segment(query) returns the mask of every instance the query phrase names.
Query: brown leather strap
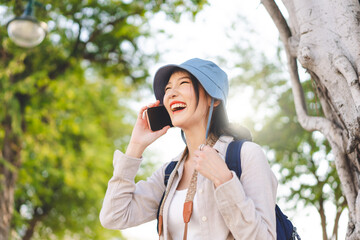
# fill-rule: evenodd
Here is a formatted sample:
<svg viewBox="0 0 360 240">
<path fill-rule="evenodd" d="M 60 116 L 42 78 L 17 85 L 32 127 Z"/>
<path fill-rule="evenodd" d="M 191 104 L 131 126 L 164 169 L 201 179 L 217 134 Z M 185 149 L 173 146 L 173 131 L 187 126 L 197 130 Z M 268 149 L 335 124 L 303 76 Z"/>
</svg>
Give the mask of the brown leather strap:
<svg viewBox="0 0 360 240">
<path fill-rule="evenodd" d="M 160 240 L 160 237 L 162 233 L 163 218 L 163 216 L 161 215 L 159 215 L 158 229 L 159 237 Z"/>
<path fill-rule="evenodd" d="M 184 205 L 183 213 L 183 217 L 185 225 L 183 239 L 186 240 L 187 238 L 187 233 L 188 223 L 190 220 L 192 214 L 193 208 L 193 200 L 196 192 L 197 184 L 197 180 L 198 172 L 195 170 L 194 170 L 187 193 Z"/>
<path fill-rule="evenodd" d="M 185 202 L 184 204 L 183 215 L 184 223 L 188 223 L 190 220 L 192 214 L 193 206 L 193 202 L 191 201 L 189 202 Z"/>
<path fill-rule="evenodd" d="M 187 238 L 187 233 L 188 223 L 190 220 L 192 214 L 193 208 L 193 202 L 191 201 L 187 202 L 185 202 L 184 205 L 183 213 L 183 217 L 185 225 L 184 231 L 183 240 L 186 240 Z"/>
<path fill-rule="evenodd" d="M 187 232 L 188 224 L 186 221 L 185 226 L 183 237 L 183 240 L 187 240 Z"/>
</svg>

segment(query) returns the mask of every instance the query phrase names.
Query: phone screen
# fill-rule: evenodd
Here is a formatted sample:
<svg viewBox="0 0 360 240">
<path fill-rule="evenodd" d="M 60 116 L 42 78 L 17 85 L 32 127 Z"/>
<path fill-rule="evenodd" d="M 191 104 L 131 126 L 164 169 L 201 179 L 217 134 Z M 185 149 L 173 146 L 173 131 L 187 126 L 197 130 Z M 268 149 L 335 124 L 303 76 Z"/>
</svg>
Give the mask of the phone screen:
<svg viewBox="0 0 360 240">
<path fill-rule="evenodd" d="M 156 107 L 148 108 L 147 110 L 147 114 L 148 122 L 152 131 L 156 131 L 160 130 L 164 127 L 170 125 L 168 126 L 173 127 L 170 117 L 165 107 L 163 106 L 158 106 Z"/>
</svg>

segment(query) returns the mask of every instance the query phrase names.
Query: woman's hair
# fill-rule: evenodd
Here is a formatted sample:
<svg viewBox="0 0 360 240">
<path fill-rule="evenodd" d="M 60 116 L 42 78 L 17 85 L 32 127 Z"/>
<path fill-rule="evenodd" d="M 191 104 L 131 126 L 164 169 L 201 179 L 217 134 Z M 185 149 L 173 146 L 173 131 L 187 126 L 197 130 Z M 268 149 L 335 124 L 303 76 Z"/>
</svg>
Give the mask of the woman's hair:
<svg viewBox="0 0 360 240">
<path fill-rule="evenodd" d="M 230 123 L 227 117 L 225 108 L 223 102 L 221 102 L 218 106 L 214 107 L 209 132 L 214 135 L 217 140 L 220 136 L 224 135 L 231 136 L 236 140 L 247 140 L 251 141 L 252 137 L 250 131 L 246 128 L 242 126 L 233 124 Z"/>
<path fill-rule="evenodd" d="M 251 141 L 252 137 L 250 132 L 247 128 L 238 125 L 230 124 L 226 114 L 226 110 L 222 101 L 218 106 L 214 107 L 214 108 L 211 120 L 209 132 L 209 136 L 214 136 L 216 141 L 220 136 L 224 135 L 231 136 L 236 140 L 247 140 Z M 170 76 L 175 73 L 182 72 L 189 74 L 191 80 L 194 87 L 196 98 L 196 103 L 198 106 L 199 98 L 199 82 L 196 77 L 187 71 L 181 68 L 175 67 L 171 73 Z M 206 94 L 209 94 L 206 92 L 205 90 Z"/>
</svg>

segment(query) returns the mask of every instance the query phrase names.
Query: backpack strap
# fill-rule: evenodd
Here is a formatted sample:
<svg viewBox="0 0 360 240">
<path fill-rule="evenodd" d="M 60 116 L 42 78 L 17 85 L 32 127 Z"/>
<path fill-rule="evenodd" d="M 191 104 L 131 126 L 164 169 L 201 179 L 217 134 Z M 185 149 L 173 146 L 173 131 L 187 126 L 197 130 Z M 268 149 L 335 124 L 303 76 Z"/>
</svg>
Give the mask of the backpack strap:
<svg viewBox="0 0 360 240">
<path fill-rule="evenodd" d="M 281 210 L 276 203 L 275 209 L 276 217 L 276 224 L 277 240 L 301 240 L 300 236 L 298 235 L 296 227 L 294 227 L 292 223 L 288 218 Z M 242 171 L 241 166 L 241 149 L 243 144 L 245 140 L 239 141 L 234 141 L 229 144 L 226 154 L 226 158 L 225 160 L 227 165 L 229 169 L 235 171 L 236 175 L 240 179 Z"/>
<path fill-rule="evenodd" d="M 229 145 L 226 152 L 226 156 L 225 161 L 229 169 L 235 172 L 238 178 L 240 179 L 242 171 L 241 166 L 241 150 L 243 143 L 247 140 L 241 140 L 239 141 L 232 141 Z"/>
<path fill-rule="evenodd" d="M 167 166 L 165 169 L 164 184 L 166 189 L 168 182 L 169 178 L 172 172 L 175 168 L 178 161 L 171 161 Z M 157 229 L 159 232 L 159 221 L 160 207 L 164 199 L 165 194 L 165 190 L 160 201 L 159 206 L 157 213 Z"/>
<path fill-rule="evenodd" d="M 166 168 L 165 171 L 164 183 L 165 187 L 166 187 L 170 176 L 176 165 L 178 161 L 173 161 L 169 163 Z"/>
</svg>

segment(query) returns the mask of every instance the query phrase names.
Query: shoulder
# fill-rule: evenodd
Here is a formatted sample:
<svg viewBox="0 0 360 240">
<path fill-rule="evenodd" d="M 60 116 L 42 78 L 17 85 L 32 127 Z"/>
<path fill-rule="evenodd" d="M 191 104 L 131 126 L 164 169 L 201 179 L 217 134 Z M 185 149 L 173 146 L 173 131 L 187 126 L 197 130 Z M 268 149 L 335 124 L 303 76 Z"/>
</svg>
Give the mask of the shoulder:
<svg viewBox="0 0 360 240">
<path fill-rule="evenodd" d="M 262 147 L 256 143 L 248 141 L 245 141 L 243 144 L 241 152 L 242 156 L 246 157 L 255 155 L 265 155 L 265 152 L 264 152 Z"/>
<path fill-rule="evenodd" d="M 249 141 L 244 141 L 242 145 L 240 155 L 241 153 L 241 161 L 245 158 L 254 157 L 265 156 L 265 152 L 263 150 L 261 146 L 256 143 Z M 230 141 L 226 143 L 228 148 L 229 144 L 233 141 Z"/>
<path fill-rule="evenodd" d="M 256 143 L 248 141 L 244 143 L 240 153 L 241 159 L 241 164 L 243 171 L 249 170 L 250 171 L 252 169 L 260 172 L 265 170 L 266 171 L 270 170 L 270 166 L 267 159 L 266 155 L 262 147 Z"/>
</svg>

